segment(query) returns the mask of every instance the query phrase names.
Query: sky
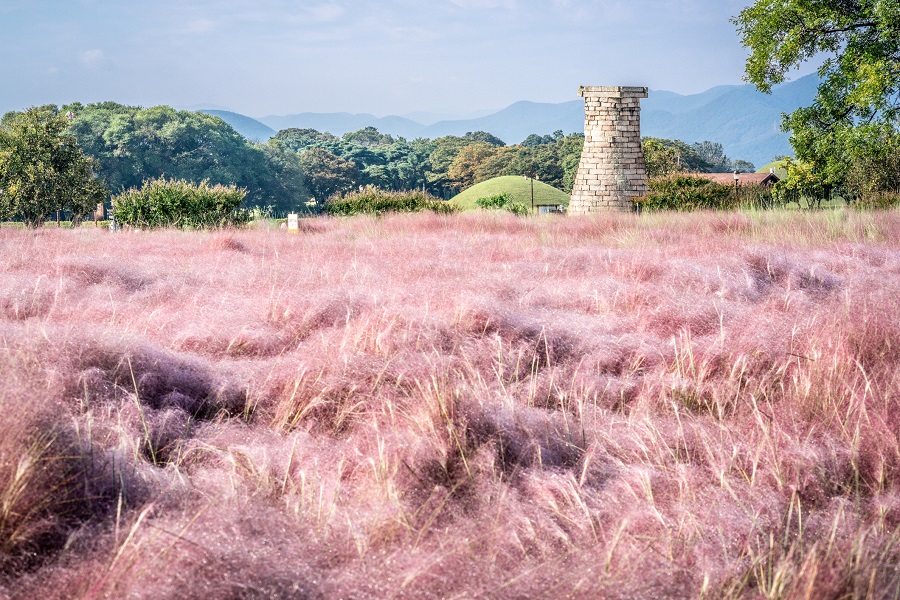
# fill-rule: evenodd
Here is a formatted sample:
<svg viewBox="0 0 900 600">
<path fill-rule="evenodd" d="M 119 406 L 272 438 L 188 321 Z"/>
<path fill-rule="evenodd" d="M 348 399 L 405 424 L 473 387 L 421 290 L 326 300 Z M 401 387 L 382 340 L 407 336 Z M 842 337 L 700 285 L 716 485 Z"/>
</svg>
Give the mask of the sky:
<svg viewBox="0 0 900 600">
<path fill-rule="evenodd" d="M 746 54 L 730 21 L 750 0 L 217 0 L 0 0 L 0 113 L 48 103 L 115 101 L 139 106 L 222 107 L 254 117 L 311 112 L 341 112 L 402 115 L 421 111 L 456 117 L 504 107 L 516 101 L 561 102 L 577 99 L 578 85 L 640 85 L 682 93 L 696 93 L 719 84 L 741 84 Z"/>
</svg>

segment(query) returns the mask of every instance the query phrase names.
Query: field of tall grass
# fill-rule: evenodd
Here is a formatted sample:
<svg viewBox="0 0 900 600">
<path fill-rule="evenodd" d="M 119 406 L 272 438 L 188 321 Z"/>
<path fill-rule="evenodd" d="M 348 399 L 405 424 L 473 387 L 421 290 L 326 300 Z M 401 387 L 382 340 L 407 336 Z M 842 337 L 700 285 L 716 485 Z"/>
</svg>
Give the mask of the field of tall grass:
<svg viewBox="0 0 900 600">
<path fill-rule="evenodd" d="M 99 229 L 0 230 L 0 598 L 895 598 L 900 586 L 900 212 L 628 214 L 544 220 L 491 213 L 309 220 L 296 237 L 279 230 L 112 233 Z"/>
</svg>

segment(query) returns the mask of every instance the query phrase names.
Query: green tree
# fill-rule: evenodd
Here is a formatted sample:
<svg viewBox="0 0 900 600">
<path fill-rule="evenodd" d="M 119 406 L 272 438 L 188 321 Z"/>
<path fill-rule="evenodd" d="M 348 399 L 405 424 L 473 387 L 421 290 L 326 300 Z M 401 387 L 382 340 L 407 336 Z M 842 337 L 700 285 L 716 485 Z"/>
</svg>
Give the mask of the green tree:
<svg viewBox="0 0 900 600">
<path fill-rule="evenodd" d="M 584 146 L 584 133 L 575 133 L 561 138 L 558 143 L 558 154 L 560 158 L 560 166 L 563 171 L 562 190 L 570 194 L 574 185 L 574 181 L 580 161 Z"/>
<path fill-rule="evenodd" d="M 798 159 L 807 163 L 828 186 L 842 183 L 849 164 L 864 157 L 874 150 L 871 140 L 889 139 L 896 135 L 900 118 L 900 0 L 758 0 L 733 19 L 743 44 L 752 51 L 746 65 L 746 79 L 763 91 L 769 92 L 774 85 L 784 81 L 790 71 L 813 57 L 825 56 L 826 60 L 818 71 L 821 81 L 813 105 L 799 109 L 784 117 L 783 128 L 791 133 L 791 141 Z"/>
<path fill-rule="evenodd" d="M 550 135 L 546 135 L 542 136 L 537 134 L 531 134 L 519 145 L 526 147 L 530 147 L 547 144 L 553 144 L 558 142 L 564 138 L 562 130 L 556 130 Z"/>
<path fill-rule="evenodd" d="M 267 171 L 264 175 L 264 185 L 268 193 L 270 201 L 268 205 L 281 212 L 296 211 L 309 199 L 310 193 L 307 188 L 299 156 L 296 152 L 290 150 L 280 139 L 270 138 L 266 143 L 258 146 L 263 154 Z"/>
<path fill-rule="evenodd" d="M 106 185 L 94 172 L 95 164 L 92 159 L 87 159 L 76 161 L 71 170 L 69 200 L 67 208 L 70 212 L 70 219 L 74 227 L 79 226 L 83 220 L 96 211 L 99 204 L 103 203 L 108 193 Z"/>
<path fill-rule="evenodd" d="M 404 152 L 397 154 L 403 157 L 397 161 L 396 168 L 399 185 L 396 189 L 406 190 L 417 189 L 421 187 L 428 188 L 428 173 L 431 168 L 430 156 L 434 149 L 434 144 L 428 139 L 418 138 L 410 142 L 403 144 Z"/>
<path fill-rule="evenodd" d="M 272 139 L 300 153 L 313 148 L 326 151 L 335 156 L 355 164 L 358 171 L 359 184 L 375 186 L 383 190 L 399 191 L 425 188 L 435 189 L 428 178 L 431 168 L 430 156 L 437 145 L 429 140 L 417 139 L 412 141 L 381 134 L 374 128 L 368 127 L 348 134 L 341 139 L 312 129 L 290 129 L 279 131 Z"/>
<path fill-rule="evenodd" d="M 22 113 L 7 113 L 0 124 L 0 213 L 17 214 L 30 227 L 40 227 L 52 212 L 70 209 L 77 220 L 107 196 L 105 186 L 94 177 L 94 162 L 84 155 L 74 136 L 67 132 L 68 120 L 54 106 L 33 107 Z"/>
<path fill-rule="evenodd" d="M 551 143 L 552 140 L 548 141 L 546 136 L 541 136 L 537 134 L 529 134 L 521 144 L 521 145 L 525 147 L 530 147 L 537 146 L 542 144 Z"/>
<path fill-rule="evenodd" d="M 456 136 L 446 136 L 433 140 L 434 147 L 429 157 L 430 169 L 427 173 L 428 181 L 431 188 L 438 191 L 439 195 L 456 187 L 449 173 L 450 167 L 462 149 L 471 144 L 470 140 Z"/>
<path fill-rule="evenodd" d="M 323 133 L 311 128 L 290 128 L 277 132 L 273 138 L 283 143 L 286 147 L 295 152 L 301 152 L 313 147 L 322 147 L 339 142 L 338 138 L 327 132 Z"/>
<path fill-rule="evenodd" d="M 2 182 L 0 182 L 0 224 L 11 219 L 13 217 L 12 206 L 12 202 L 7 196 L 2 186 Z"/>
<path fill-rule="evenodd" d="M 300 155 L 300 167 L 304 175 L 306 183 L 318 206 L 321 207 L 327 199 L 333 195 L 346 193 L 359 185 L 359 170 L 355 164 L 321 148 L 310 148 Z"/>
<path fill-rule="evenodd" d="M 381 134 L 375 127 L 369 126 L 354 132 L 347 133 L 341 138 L 346 142 L 366 147 L 391 145 L 394 141 L 393 137 L 387 134 Z"/>
<path fill-rule="evenodd" d="M 297 170 L 285 162 L 289 160 L 274 146 L 251 143 L 220 118 L 199 112 L 177 111 L 167 106 L 144 108 L 126 106 L 112 102 L 85 105 L 77 104 L 65 105 L 62 110 L 74 114 L 70 129 L 86 153 L 97 161 L 99 173 L 113 191 L 139 187 L 147 180 L 164 176 L 196 183 L 206 180 L 213 184 L 234 185 L 248 189 L 247 203 L 288 209 L 309 197 L 295 176 Z"/>
<path fill-rule="evenodd" d="M 665 143 L 669 140 L 665 140 L 654 138 L 644 138 L 642 141 L 642 147 L 647 175 L 652 178 L 670 175 L 676 173 L 681 172 L 686 168 L 681 162 L 681 153 L 678 148 Z"/>
<path fill-rule="evenodd" d="M 448 176 L 455 186 L 461 189 L 465 189 L 475 184 L 477 169 L 484 161 L 498 153 L 500 147 L 483 142 L 476 142 L 464 147 L 456 156 L 448 170 Z"/>
<path fill-rule="evenodd" d="M 707 172 L 729 172 L 735 170 L 734 165 L 725 154 L 722 143 L 707 141 L 692 143 L 691 148 L 701 160 L 706 163 L 705 167 L 709 169 Z M 747 161 L 741 161 L 743 164 Z"/>
<path fill-rule="evenodd" d="M 861 142 L 865 145 L 865 150 L 857 153 L 851 161 L 845 176 L 841 192 L 847 199 L 855 199 L 876 196 L 883 192 L 900 193 L 900 135 L 895 134 L 869 138 Z"/>
<path fill-rule="evenodd" d="M 427 188 L 427 173 L 431 167 L 429 157 L 434 145 L 427 140 L 419 139 L 409 142 L 401 138 L 388 145 L 373 149 L 377 161 L 364 169 L 363 174 L 363 183 L 376 186 L 384 190 L 400 191 Z"/>
<path fill-rule="evenodd" d="M 499 138 L 487 132 L 481 131 L 477 131 L 475 132 L 467 132 L 463 138 L 471 142 L 477 142 L 489 144 L 495 146 L 505 146 L 506 144 Z"/>
<path fill-rule="evenodd" d="M 499 149 L 498 152 L 486 158 L 475 167 L 475 176 L 473 180 L 475 184 L 482 182 L 495 177 L 512 174 L 512 166 L 518 155 L 521 147 L 513 146 L 507 146 Z"/>
<path fill-rule="evenodd" d="M 748 161 L 738 159 L 731 162 L 730 166 L 729 171 L 733 171 L 736 170 L 743 173 L 751 173 L 756 172 L 756 166 L 752 163 Z"/>
<path fill-rule="evenodd" d="M 810 207 L 820 205 L 821 201 L 829 196 L 832 186 L 823 178 L 821 174 L 816 172 L 811 164 L 800 161 L 793 161 L 788 159 L 785 165 L 787 177 L 776 183 L 773 192 L 779 203 L 796 202 L 802 206 L 804 200 L 806 205 Z"/>
<path fill-rule="evenodd" d="M 660 177 L 682 172 L 713 172 L 730 170 L 731 163 L 723 154 L 721 144 L 706 142 L 689 145 L 679 140 L 645 137 L 642 142 L 647 172 L 649 177 Z M 700 151 L 704 152 L 706 156 L 718 161 L 718 164 L 712 164 L 701 155 Z"/>
<path fill-rule="evenodd" d="M 534 175 L 537 179 L 554 187 L 562 189 L 564 173 L 560 162 L 557 145 L 553 143 L 529 147 L 519 146 L 515 158 L 510 164 L 505 175 Z"/>
</svg>

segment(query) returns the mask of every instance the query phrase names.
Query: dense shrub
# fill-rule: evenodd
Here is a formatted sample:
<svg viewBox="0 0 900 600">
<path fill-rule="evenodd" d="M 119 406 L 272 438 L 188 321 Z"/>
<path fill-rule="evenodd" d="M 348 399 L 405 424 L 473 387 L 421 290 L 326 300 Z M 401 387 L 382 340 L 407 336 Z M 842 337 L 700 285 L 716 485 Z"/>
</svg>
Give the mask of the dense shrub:
<svg viewBox="0 0 900 600">
<path fill-rule="evenodd" d="M 775 196 L 773 186 L 768 186 L 746 185 L 739 188 L 737 202 L 739 207 L 746 208 L 768 209 L 785 204 L 780 199 Z"/>
<path fill-rule="evenodd" d="M 900 136 L 894 133 L 883 133 L 868 139 L 864 149 L 857 149 L 844 175 L 843 182 L 844 191 L 847 195 L 857 197 L 877 197 L 884 192 L 896 194 L 900 189 Z"/>
<path fill-rule="evenodd" d="M 490 210 L 505 210 L 522 217 L 530 213 L 529 209 L 524 203 L 512 201 L 508 194 L 504 193 L 494 195 L 477 199 L 474 203 L 480 208 Z"/>
<path fill-rule="evenodd" d="M 374 214 L 378 215 L 390 212 L 418 212 L 427 210 L 441 214 L 450 214 L 459 210 L 453 204 L 437 199 L 426 192 L 418 191 L 395 192 L 391 191 L 386 191 L 372 187 L 368 187 L 359 191 L 331 197 L 326 203 L 324 209 L 326 213 L 338 216 L 350 216 L 358 214 Z"/>
<path fill-rule="evenodd" d="M 505 208 L 509 201 L 509 196 L 505 193 L 501 193 L 490 196 L 477 199 L 475 203 L 478 207 L 484 209 L 497 210 Z"/>
<path fill-rule="evenodd" d="M 878 194 L 874 194 L 861 197 L 853 203 L 853 206 L 860 209 L 869 209 L 873 210 L 890 209 L 900 206 L 900 192 L 885 192 Z"/>
<path fill-rule="evenodd" d="M 650 189 L 648 194 L 634 200 L 640 209 L 652 211 L 665 210 L 686 211 L 715 209 L 719 210 L 736 208 L 738 203 L 732 188 L 703 178 L 681 175 L 652 178 L 649 185 Z"/>
<path fill-rule="evenodd" d="M 785 165 L 787 176 L 775 184 L 773 192 L 777 201 L 782 204 L 795 203 L 801 206 L 816 207 L 820 206 L 822 201 L 831 197 L 835 185 L 815 169 L 815 165 L 807 162 L 788 160 Z"/>
<path fill-rule="evenodd" d="M 174 227 L 189 228 L 208 228 L 233 226 L 245 223 L 249 217 L 238 208 L 247 194 L 247 190 L 233 185 L 212 185 L 206 180 L 197 185 L 183 180 L 168 180 L 164 178 L 146 180 L 141 188 L 126 190 L 112 199 L 116 221 L 121 225 L 144 228 Z"/>
</svg>

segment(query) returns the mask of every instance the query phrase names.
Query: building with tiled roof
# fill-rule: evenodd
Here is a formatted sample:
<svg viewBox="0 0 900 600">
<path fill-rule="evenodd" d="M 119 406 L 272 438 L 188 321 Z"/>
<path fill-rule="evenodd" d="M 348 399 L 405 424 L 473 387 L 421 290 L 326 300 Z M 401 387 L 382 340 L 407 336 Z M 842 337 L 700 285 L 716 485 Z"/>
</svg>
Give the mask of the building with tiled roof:
<svg viewBox="0 0 900 600">
<path fill-rule="evenodd" d="M 762 187 L 768 187 L 773 185 L 780 180 L 774 173 L 738 173 L 738 185 L 754 185 Z M 701 178 L 707 179 L 723 185 L 735 185 L 734 173 L 728 173 L 697 173 L 691 175 Z"/>
</svg>

